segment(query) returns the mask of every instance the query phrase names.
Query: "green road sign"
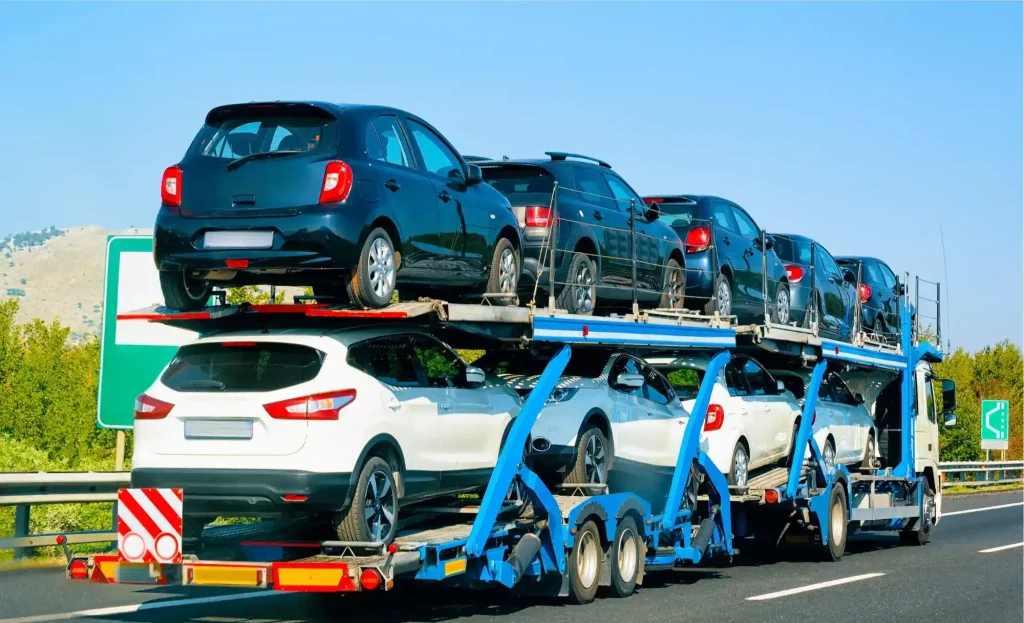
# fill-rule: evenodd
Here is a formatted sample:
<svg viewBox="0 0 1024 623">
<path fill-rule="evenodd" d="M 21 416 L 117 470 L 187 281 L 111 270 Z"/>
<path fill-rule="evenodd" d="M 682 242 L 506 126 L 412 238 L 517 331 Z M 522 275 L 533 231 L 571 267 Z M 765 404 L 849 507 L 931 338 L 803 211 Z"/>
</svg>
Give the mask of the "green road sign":
<svg viewBox="0 0 1024 623">
<path fill-rule="evenodd" d="M 118 315 L 164 303 L 157 272 L 152 259 L 153 241 L 151 236 L 116 236 L 109 236 L 107 242 L 97 419 L 100 428 L 132 429 L 134 398 L 148 388 L 171 359 L 180 345 L 195 338 L 192 332 L 138 320 L 117 320 Z"/>
<path fill-rule="evenodd" d="M 1004 450 L 1008 449 L 1009 425 L 1009 402 L 1005 400 L 982 400 L 981 407 L 981 448 Z"/>
</svg>

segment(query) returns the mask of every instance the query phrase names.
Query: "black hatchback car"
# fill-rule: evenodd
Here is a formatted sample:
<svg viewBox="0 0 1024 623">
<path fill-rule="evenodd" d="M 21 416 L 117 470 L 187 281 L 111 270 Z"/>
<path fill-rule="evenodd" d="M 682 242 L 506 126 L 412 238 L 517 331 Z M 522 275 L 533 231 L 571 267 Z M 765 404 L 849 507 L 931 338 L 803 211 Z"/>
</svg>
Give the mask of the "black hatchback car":
<svg viewBox="0 0 1024 623">
<path fill-rule="evenodd" d="M 860 320 L 862 328 L 880 337 L 889 338 L 899 333 L 899 299 L 902 287 L 893 271 L 885 262 L 876 258 L 847 256 L 834 258 L 840 267 L 850 270 L 855 276 L 859 273 L 858 292 L 860 302 L 861 316 Z"/>
<path fill-rule="evenodd" d="M 718 311 L 722 316 L 735 315 L 740 323 L 763 323 L 767 306 L 771 322 L 782 324 L 791 323 L 791 297 L 788 277 L 784 267 L 773 249 L 774 241 L 770 235 L 762 235 L 762 230 L 743 208 L 728 200 L 712 196 L 688 195 L 660 195 L 645 198 L 646 202 L 660 207 L 659 221 L 676 231 L 685 244 L 686 296 L 688 301 L 697 301 L 708 314 Z"/>
<path fill-rule="evenodd" d="M 506 198 L 483 182 L 478 166 L 467 163 L 442 135 L 420 117 L 388 107 L 312 102 L 273 102 L 221 106 L 210 111 L 182 161 L 166 170 L 161 185 L 162 206 L 155 223 L 154 256 L 167 306 L 188 311 L 204 307 L 214 285 L 312 285 L 316 294 L 376 309 L 390 303 L 397 287 L 406 299 L 442 290 L 445 296 L 488 292 L 510 295 L 493 299 L 497 303 L 510 303 L 518 285 L 520 240 L 518 225 Z"/>
<path fill-rule="evenodd" d="M 775 251 L 784 264 L 789 277 L 794 319 L 805 327 L 810 328 L 813 316 L 810 310 L 816 310 L 820 335 L 849 342 L 855 329 L 854 324 L 857 292 L 855 275 L 848 268 L 841 268 L 829 252 L 820 244 L 805 236 L 774 233 Z"/>
<path fill-rule="evenodd" d="M 555 250 L 555 294 L 557 307 L 578 314 L 592 314 L 596 308 L 623 308 L 631 304 L 634 287 L 633 231 L 630 222 L 632 217 L 636 235 L 636 296 L 638 302 L 673 309 L 682 309 L 685 280 L 682 245 L 676 233 L 659 221 L 657 207 L 649 208 L 637 193 L 604 161 L 566 152 L 545 152 L 549 158 L 479 162 L 485 182 L 508 197 L 521 228 L 523 241 L 523 268 L 521 291 L 529 298 L 537 285 L 542 295 L 549 287 L 550 261 L 546 246 L 553 219 L 557 219 Z M 556 181 L 559 189 L 554 204 L 556 214 L 552 214 L 552 201 Z"/>
</svg>

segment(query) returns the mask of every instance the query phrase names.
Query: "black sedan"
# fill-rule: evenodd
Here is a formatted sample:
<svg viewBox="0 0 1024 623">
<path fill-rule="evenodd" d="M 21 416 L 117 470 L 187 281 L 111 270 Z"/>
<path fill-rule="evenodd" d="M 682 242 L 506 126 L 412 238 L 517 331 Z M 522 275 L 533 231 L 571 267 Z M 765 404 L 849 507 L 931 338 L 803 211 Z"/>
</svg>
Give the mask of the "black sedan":
<svg viewBox="0 0 1024 623">
<path fill-rule="evenodd" d="M 840 267 L 850 270 L 855 275 L 859 274 L 858 289 L 861 310 L 860 321 L 863 329 L 882 338 L 890 338 L 899 334 L 899 298 L 902 286 L 895 274 L 885 262 L 874 257 L 845 256 L 835 258 Z"/>
</svg>

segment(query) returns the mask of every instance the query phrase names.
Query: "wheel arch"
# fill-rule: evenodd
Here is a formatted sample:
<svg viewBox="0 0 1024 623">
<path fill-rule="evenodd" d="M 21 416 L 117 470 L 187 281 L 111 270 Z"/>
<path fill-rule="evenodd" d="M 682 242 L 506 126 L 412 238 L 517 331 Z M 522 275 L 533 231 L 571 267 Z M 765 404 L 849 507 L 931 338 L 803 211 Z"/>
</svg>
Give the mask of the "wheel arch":
<svg viewBox="0 0 1024 623">
<path fill-rule="evenodd" d="M 577 442 L 583 434 L 585 430 L 593 424 L 604 434 L 609 446 L 609 465 L 614 464 L 614 451 L 615 443 L 610 424 L 610 420 L 604 411 L 599 407 L 595 407 L 590 410 L 583 419 L 577 434 Z"/>
<path fill-rule="evenodd" d="M 353 472 L 353 476 L 357 479 L 369 457 L 380 457 L 386 461 L 401 474 L 405 474 L 406 466 L 404 454 L 398 441 L 390 434 L 382 433 L 373 437 L 366 443 L 357 460 Z M 400 485 L 400 497 L 404 495 L 404 478 Z"/>
<path fill-rule="evenodd" d="M 391 216 L 384 214 L 378 214 L 368 226 L 360 242 L 360 245 L 365 244 L 365 239 L 371 231 L 379 227 L 385 230 L 392 241 L 397 256 L 396 260 L 399 270 L 401 267 L 402 253 L 406 245 L 395 220 Z"/>
</svg>

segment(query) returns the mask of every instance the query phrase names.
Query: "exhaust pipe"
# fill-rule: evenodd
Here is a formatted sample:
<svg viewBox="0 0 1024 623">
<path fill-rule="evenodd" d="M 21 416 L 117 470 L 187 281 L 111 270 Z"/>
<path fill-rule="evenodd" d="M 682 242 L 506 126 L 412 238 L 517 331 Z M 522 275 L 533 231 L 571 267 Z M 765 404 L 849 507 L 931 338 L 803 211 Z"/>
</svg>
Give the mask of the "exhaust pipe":
<svg viewBox="0 0 1024 623">
<path fill-rule="evenodd" d="M 516 584 L 521 578 L 538 553 L 541 547 L 541 540 L 536 534 L 530 533 L 523 536 L 512 550 L 505 562 L 511 566 L 513 571 Z"/>
</svg>

